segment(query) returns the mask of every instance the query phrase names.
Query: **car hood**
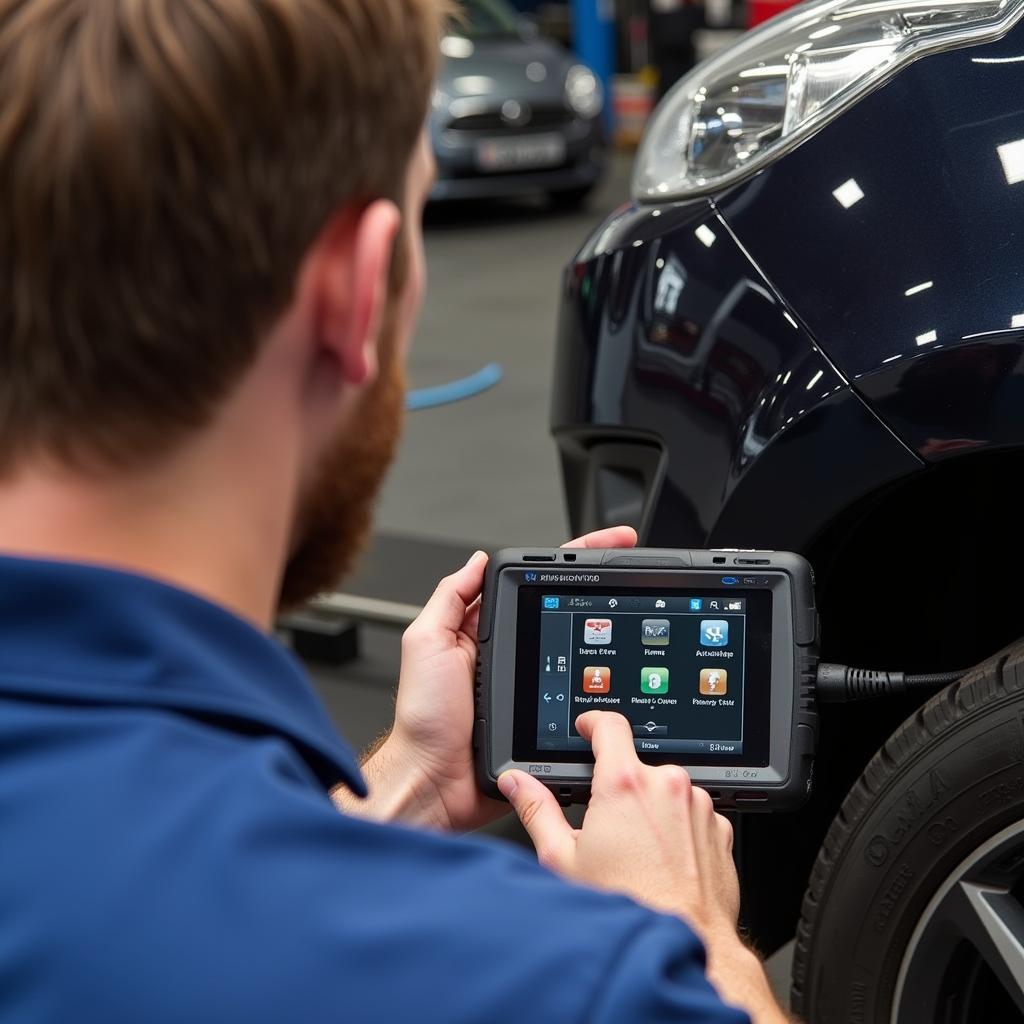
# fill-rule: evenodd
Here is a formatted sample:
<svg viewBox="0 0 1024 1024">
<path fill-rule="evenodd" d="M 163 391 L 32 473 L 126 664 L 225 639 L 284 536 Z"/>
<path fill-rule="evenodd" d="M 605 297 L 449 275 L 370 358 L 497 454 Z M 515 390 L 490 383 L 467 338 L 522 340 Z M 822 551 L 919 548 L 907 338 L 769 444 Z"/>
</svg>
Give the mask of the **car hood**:
<svg viewBox="0 0 1024 1024">
<path fill-rule="evenodd" d="M 502 38 L 473 40 L 473 54 L 467 57 L 444 59 L 437 87 L 451 98 L 482 95 L 533 99 L 542 98 L 560 99 L 564 94 L 565 75 L 574 61 L 563 49 L 546 40 L 529 41 Z M 537 62 L 545 67 L 546 75 L 543 81 L 534 82 L 527 75 L 527 66 Z"/>
</svg>

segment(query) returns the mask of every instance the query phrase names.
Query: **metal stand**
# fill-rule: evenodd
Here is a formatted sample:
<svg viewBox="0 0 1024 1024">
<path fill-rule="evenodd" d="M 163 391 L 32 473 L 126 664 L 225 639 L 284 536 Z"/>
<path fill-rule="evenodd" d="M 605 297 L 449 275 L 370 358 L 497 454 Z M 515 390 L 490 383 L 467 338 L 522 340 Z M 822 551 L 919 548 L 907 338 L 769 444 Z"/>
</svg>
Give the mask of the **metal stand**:
<svg viewBox="0 0 1024 1024">
<path fill-rule="evenodd" d="M 282 616 L 278 622 L 278 628 L 289 636 L 291 645 L 297 655 L 307 661 L 338 666 L 356 659 L 359 655 L 359 623 L 368 622 L 405 628 L 417 617 L 421 610 L 418 606 L 333 592 L 317 598 L 301 611 Z"/>
</svg>

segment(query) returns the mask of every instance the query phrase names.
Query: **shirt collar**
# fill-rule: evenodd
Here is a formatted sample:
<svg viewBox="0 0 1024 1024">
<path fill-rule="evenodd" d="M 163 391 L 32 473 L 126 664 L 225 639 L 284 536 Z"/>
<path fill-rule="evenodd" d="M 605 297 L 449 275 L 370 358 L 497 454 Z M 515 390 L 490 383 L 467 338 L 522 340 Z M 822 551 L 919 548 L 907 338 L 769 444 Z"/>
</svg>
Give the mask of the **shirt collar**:
<svg viewBox="0 0 1024 1024">
<path fill-rule="evenodd" d="M 0 693 L 81 703 L 164 707 L 250 734 L 278 734 L 288 737 L 326 787 L 342 782 L 362 797 L 367 788 L 351 750 L 336 732 L 299 662 L 279 643 L 225 609 L 195 595 L 146 577 L 90 565 L 0 557 Z"/>
</svg>

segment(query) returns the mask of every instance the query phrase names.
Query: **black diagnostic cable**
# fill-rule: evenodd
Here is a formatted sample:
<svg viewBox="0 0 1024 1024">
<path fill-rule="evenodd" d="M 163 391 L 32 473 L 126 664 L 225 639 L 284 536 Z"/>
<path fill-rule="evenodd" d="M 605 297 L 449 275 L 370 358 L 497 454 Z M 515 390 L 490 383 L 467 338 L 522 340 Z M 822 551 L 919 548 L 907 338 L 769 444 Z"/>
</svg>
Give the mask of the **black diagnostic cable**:
<svg viewBox="0 0 1024 1024">
<path fill-rule="evenodd" d="M 946 673 L 913 675 L 902 672 L 862 669 L 836 664 L 820 663 L 817 670 L 816 689 L 818 699 L 823 703 L 845 703 L 874 698 L 898 695 L 929 690 L 937 690 L 958 680 L 965 675 L 966 671 Z"/>
</svg>

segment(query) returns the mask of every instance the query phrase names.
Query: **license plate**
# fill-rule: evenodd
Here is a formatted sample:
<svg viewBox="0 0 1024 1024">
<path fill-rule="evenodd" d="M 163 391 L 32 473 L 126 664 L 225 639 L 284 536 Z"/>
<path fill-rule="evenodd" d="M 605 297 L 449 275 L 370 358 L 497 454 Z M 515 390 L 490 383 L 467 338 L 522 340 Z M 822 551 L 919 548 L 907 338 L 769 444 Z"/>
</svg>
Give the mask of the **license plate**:
<svg viewBox="0 0 1024 1024">
<path fill-rule="evenodd" d="M 564 162 L 566 155 L 566 141 L 560 134 L 547 134 L 511 139 L 490 139 L 479 142 L 477 149 L 477 162 L 482 171 L 522 170 L 556 166 Z"/>
</svg>

